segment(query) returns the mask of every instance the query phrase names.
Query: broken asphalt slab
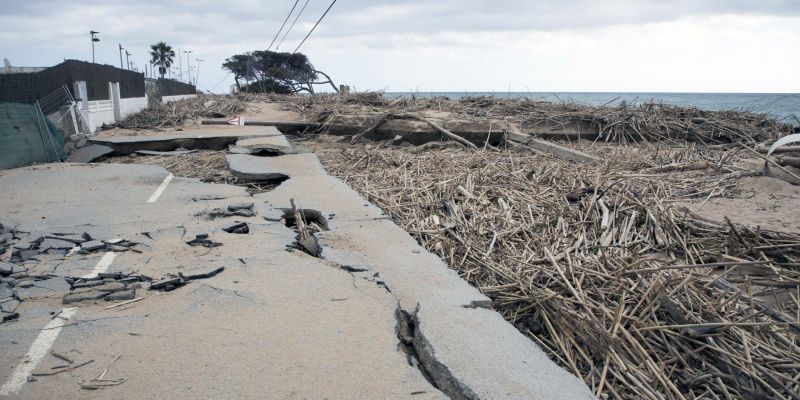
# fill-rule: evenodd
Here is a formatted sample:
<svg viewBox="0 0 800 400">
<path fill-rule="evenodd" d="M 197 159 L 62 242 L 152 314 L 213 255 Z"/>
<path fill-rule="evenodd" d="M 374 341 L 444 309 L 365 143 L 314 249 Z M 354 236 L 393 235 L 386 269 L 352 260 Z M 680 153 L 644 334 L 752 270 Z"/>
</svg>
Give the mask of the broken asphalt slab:
<svg viewBox="0 0 800 400">
<path fill-rule="evenodd" d="M 193 150 L 203 149 L 208 150 L 222 150 L 235 143 L 241 138 L 262 137 L 276 134 L 266 127 L 231 127 L 231 129 L 199 129 L 177 134 L 157 136 L 124 136 L 98 137 L 91 139 L 89 143 L 111 147 L 115 154 L 122 155 L 130 154 L 139 150 L 162 151 L 172 151 L 178 148 Z"/>
<path fill-rule="evenodd" d="M 250 155 L 236 154 L 226 155 L 226 160 L 231 173 L 238 178 L 248 181 L 258 181 L 283 180 L 291 177 L 307 175 L 315 175 L 322 176 L 326 174 L 323 168 L 314 154 L 298 154 L 286 155 L 275 157 L 259 157 Z"/>
<path fill-rule="evenodd" d="M 110 154 L 114 151 L 111 147 L 97 144 L 93 144 L 77 149 L 71 153 L 70 153 L 66 161 L 74 163 L 89 163 L 99 158 Z"/>
</svg>

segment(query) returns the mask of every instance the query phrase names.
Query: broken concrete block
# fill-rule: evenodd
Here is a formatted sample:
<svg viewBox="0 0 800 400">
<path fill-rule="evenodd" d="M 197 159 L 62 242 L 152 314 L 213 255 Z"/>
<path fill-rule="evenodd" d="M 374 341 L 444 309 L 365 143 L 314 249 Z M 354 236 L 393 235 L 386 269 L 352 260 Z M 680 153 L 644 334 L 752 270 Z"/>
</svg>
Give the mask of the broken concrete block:
<svg viewBox="0 0 800 400">
<path fill-rule="evenodd" d="M 117 292 L 122 291 L 126 289 L 126 285 L 122 283 L 118 282 L 107 282 L 105 284 L 93 287 L 94 290 L 106 292 Z"/>
<path fill-rule="evenodd" d="M 76 289 L 92 287 L 102 285 L 104 284 L 104 281 L 100 280 L 92 280 L 88 281 L 84 281 L 73 284 L 73 288 Z"/>
<path fill-rule="evenodd" d="M 14 292 L 7 283 L 3 282 L 5 283 L 0 284 L 0 299 L 4 299 L 9 298 L 14 296 Z"/>
<path fill-rule="evenodd" d="M 254 207 L 254 203 L 236 203 L 228 205 L 228 210 L 232 211 L 243 210 L 245 209 L 250 210 Z"/>
<path fill-rule="evenodd" d="M 90 290 L 85 292 L 75 293 L 66 294 L 62 300 L 62 304 L 68 304 L 76 302 L 95 300 L 101 299 L 109 294 L 108 292 Z"/>
<path fill-rule="evenodd" d="M 185 242 L 191 246 L 201 246 L 209 248 L 217 247 L 222 245 L 222 243 L 216 242 L 208 238 L 208 234 L 201 234 L 196 236 L 196 238 L 190 241 Z"/>
<path fill-rule="evenodd" d="M 94 251 L 100 249 L 105 248 L 106 244 L 99 240 L 93 240 L 81 244 L 81 249 L 87 251 Z"/>
<path fill-rule="evenodd" d="M 20 269 L 20 267 L 16 267 L 15 272 L 7 277 L 16 280 L 27 278 L 29 276 L 26 269 Z"/>
<path fill-rule="evenodd" d="M 8 276 L 14 273 L 14 269 L 15 265 L 10 263 L 4 262 L 0 262 L 0 276 L 4 276 L 2 277 Z"/>
<path fill-rule="evenodd" d="M 45 238 L 39 245 L 38 250 L 41 252 L 45 252 L 51 249 L 71 249 L 75 244 L 70 241 L 59 239 Z"/>
<path fill-rule="evenodd" d="M 5 322 L 17 319 L 19 316 L 19 314 L 15 312 L 9 313 L 7 313 L 3 311 L 4 312 L 0 312 L 2 316 L 2 322 Z"/>
<path fill-rule="evenodd" d="M 41 280 L 35 282 L 35 286 L 42 288 L 47 289 L 54 291 L 69 291 L 70 286 L 64 277 L 52 277 L 47 279 Z"/>
<path fill-rule="evenodd" d="M 232 222 L 227 224 L 221 228 L 225 232 L 237 234 L 249 234 L 249 227 L 247 223 L 243 222 Z"/>
<path fill-rule="evenodd" d="M 36 255 L 38 255 L 38 251 L 34 250 L 24 249 L 26 250 L 20 250 L 18 253 L 19 258 L 23 261 L 26 261 L 30 259 Z"/>
<path fill-rule="evenodd" d="M 124 290 L 113 293 L 111 293 L 104 298 L 104 300 L 109 301 L 115 301 L 130 300 L 135 298 L 135 290 Z"/>
<path fill-rule="evenodd" d="M 34 286 L 34 282 L 30 280 L 25 279 L 23 280 L 17 280 L 14 286 L 16 288 L 29 288 Z"/>
<path fill-rule="evenodd" d="M 251 210 L 241 209 L 232 212 L 232 215 L 246 217 L 252 217 L 256 215 L 255 211 Z"/>
<path fill-rule="evenodd" d="M 13 298 L 5 298 L 0 304 L 0 308 L 3 312 L 12 313 L 14 312 L 21 303 L 20 301 Z"/>
</svg>

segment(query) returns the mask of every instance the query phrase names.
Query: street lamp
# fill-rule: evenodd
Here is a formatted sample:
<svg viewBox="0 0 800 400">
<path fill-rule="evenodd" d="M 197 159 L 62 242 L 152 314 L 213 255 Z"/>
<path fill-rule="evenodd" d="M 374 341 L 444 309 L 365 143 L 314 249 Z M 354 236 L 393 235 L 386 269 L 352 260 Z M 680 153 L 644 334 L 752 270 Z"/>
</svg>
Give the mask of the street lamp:
<svg viewBox="0 0 800 400">
<path fill-rule="evenodd" d="M 119 45 L 120 63 L 120 69 L 124 69 L 122 57 L 123 46 L 122 48 L 121 44 L 117 44 Z"/>
<path fill-rule="evenodd" d="M 187 69 L 190 64 L 189 54 L 193 52 L 194 51 L 188 50 L 190 51 L 182 51 L 186 54 L 187 60 Z M 191 75 L 189 72 L 188 76 L 189 84 L 191 84 Z"/>
<path fill-rule="evenodd" d="M 126 60 L 128 68 L 129 71 L 130 69 L 130 63 L 129 56 L 133 54 L 131 53 L 129 53 L 128 50 L 125 50 Z"/>
<path fill-rule="evenodd" d="M 100 32 L 90 30 L 90 36 L 92 44 L 92 62 L 95 63 L 95 42 L 99 42 L 101 40 L 95 36 Z"/>
<path fill-rule="evenodd" d="M 204 59 L 196 59 L 197 63 L 197 66 L 195 80 L 195 86 L 199 81 L 199 75 L 200 63 L 204 61 Z"/>
</svg>

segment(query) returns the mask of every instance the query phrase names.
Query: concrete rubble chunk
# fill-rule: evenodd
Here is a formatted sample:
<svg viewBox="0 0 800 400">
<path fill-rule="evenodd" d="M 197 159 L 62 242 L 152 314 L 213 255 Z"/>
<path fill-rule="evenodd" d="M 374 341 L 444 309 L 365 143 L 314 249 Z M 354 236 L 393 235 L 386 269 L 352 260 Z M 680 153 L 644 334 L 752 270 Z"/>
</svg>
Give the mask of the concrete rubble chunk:
<svg viewBox="0 0 800 400">
<path fill-rule="evenodd" d="M 72 242 L 68 241 L 59 239 L 45 238 L 39 245 L 38 250 L 41 252 L 45 252 L 51 249 L 70 249 L 76 245 Z"/>
<path fill-rule="evenodd" d="M 114 292 L 105 297 L 104 300 L 109 301 L 115 301 L 130 300 L 135 298 L 136 292 L 135 290 L 124 290 L 122 291 Z"/>
<path fill-rule="evenodd" d="M 73 284 L 73 288 L 76 289 L 86 288 L 90 287 L 99 286 L 104 284 L 104 281 L 100 280 L 92 280 L 88 281 L 80 282 Z"/>
<path fill-rule="evenodd" d="M 27 280 L 18 280 L 15 284 L 15 288 L 23 288 L 21 289 L 29 288 L 34 286 L 34 282 L 26 279 Z"/>
<path fill-rule="evenodd" d="M 23 261 L 26 261 L 32 258 L 37 255 L 38 255 L 38 251 L 36 250 L 32 250 L 27 249 L 23 250 L 20 250 L 18 253 L 19 258 Z"/>
<path fill-rule="evenodd" d="M 249 233 L 249 228 L 248 223 L 235 221 L 224 225 L 221 229 L 226 232 L 236 234 L 245 234 Z"/>
<path fill-rule="evenodd" d="M 118 282 L 107 282 L 105 284 L 93 287 L 94 290 L 106 292 L 117 292 L 122 291 L 126 289 L 126 285 L 122 283 Z"/>
<path fill-rule="evenodd" d="M 0 276 L 6 277 L 7 276 L 11 275 L 15 271 L 14 269 L 15 265 L 10 263 L 4 262 L 0 262 Z"/>
<path fill-rule="evenodd" d="M 14 291 L 10 288 L 8 284 L 4 282 L 4 283 L 0 284 L 0 299 L 3 299 L 10 298 L 14 295 Z"/>
<path fill-rule="evenodd" d="M 2 311 L 1 313 L 0 311 L 0 315 L 2 315 L 2 322 L 5 322 L 15 320 L 19 318 L 19 314 L 15 312 L 8 313 L 4 311 Z"/>
<path fill-rule="evenodd" d="M 65 295 L 61 302 L 64 304 L 70 304 L 76 302 L 96 300 L 100 299 L 108 295 L 110 293 L 108 292 L 99 291 L 93 290 L 77 293 L 72 293 Z"/>
<path fill-rule="evenodd" d="M 3 312 L 12 313 L 14 312 L 21 303 L 20 301 L 12 298 L 8 298 L 3 300 L 0 304 L 0 308 Z"/>
<path fill-rule="evenodd" d="M 233 203 L 235 204 L 231 204 L 227 207 L 229 211 L 248 210 L 252 210 L 254 206 L 254 203 Z"/>
<path fill-rule="evenodd" d="M 104 248 L 106 245 L 102 241 L 98 240 L 93 240 L 81 244 L 81 249 L 87 251 L 93 251 Z"/>
</svg>

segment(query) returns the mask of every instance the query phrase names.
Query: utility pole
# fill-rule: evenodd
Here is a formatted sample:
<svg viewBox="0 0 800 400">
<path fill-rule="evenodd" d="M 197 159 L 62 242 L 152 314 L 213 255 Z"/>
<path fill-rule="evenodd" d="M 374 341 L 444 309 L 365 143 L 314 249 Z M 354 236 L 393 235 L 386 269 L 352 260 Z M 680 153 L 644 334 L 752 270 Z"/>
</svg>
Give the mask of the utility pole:
<svg viewBox="0 0 800 400">
<path fill-rule="evenodd" d="M 101 40 L 95 36 L 100 32 L 90 30 L 90 36 L 92 44 L 92 63 L 95 63 L 95 42 L 99 42 Z"/>
<path fill-rule="evenodd" d="M 130 70 L 130 63 L 129 56 L 132 55 L 132 54 L 127 51 L 129 50 L 125 50 L 126 59 L 128 70 Z"/>
<path fill-rule="evenodd" d="M 190 64 L 189 54 L 193 52 L 194 51 L 188 50 L 190 51 L 184 51 L 185 55 L 186 53 L 187 61 L 187 69 L 189 68 Z M 187 74 L 188 82 L 190 85 L 191 83 L 191 73 L 189 73 Z"/>
<path fill-rule="evenodd" d="M 119 45 L 119 49 L 120 61 L 120 69 L 124 69 L 122 57 L 122 52 L 123 48 L 120 43 Z"/>
<path fill-rule="evenodd" d="M 181 51 L 178 49 L 179 66 L 178 79 L 179 81 L 182 80 L 182 58 L 180 55 Z"/>
<path fill-rule="evenodd" d="M 195 79 L 195 84 L 196 86 L 199 81 L 199 75 L 200 63 L 204 61 L 204 59 L 196 59 L 197 63 L 197 67 Z"/>
</svg>

